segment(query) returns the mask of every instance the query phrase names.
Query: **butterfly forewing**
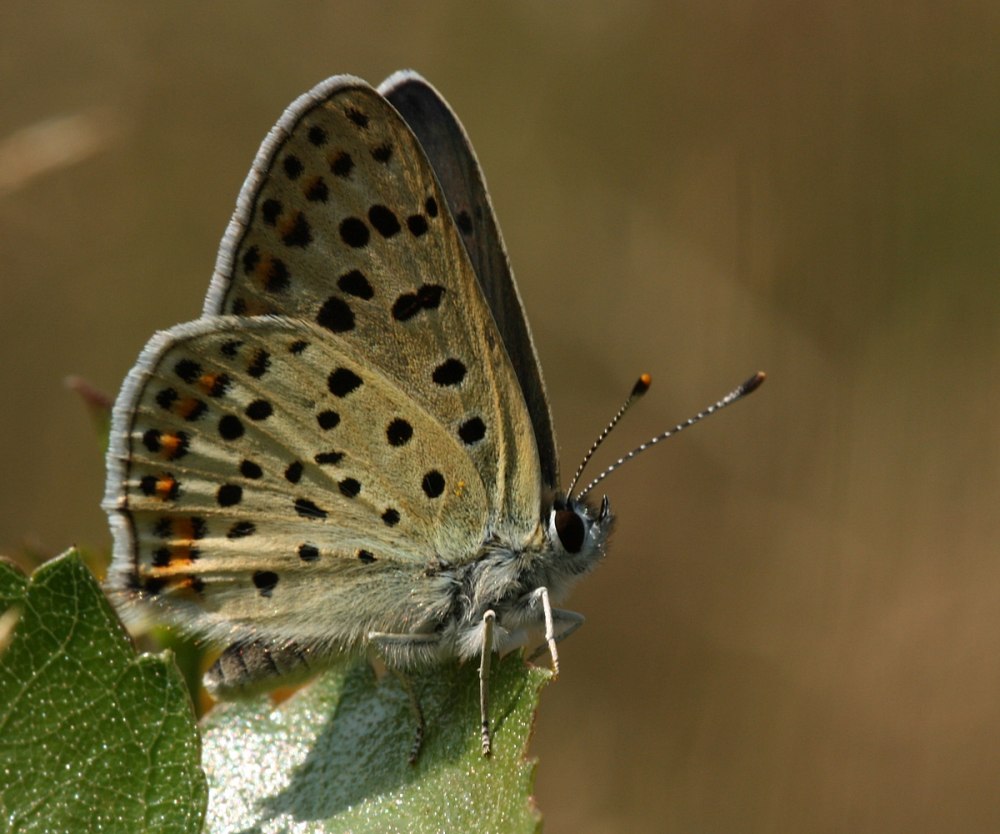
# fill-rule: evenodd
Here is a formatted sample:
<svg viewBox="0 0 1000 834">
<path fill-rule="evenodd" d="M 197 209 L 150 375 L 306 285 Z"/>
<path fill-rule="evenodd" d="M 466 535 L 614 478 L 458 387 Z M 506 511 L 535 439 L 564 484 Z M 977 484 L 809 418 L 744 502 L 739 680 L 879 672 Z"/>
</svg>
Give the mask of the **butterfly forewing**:
<svg viewBox="0 0 1000 834">
<path fill-rule="evenodd" d="M 540 366 L 483 175 L 471 143 L 453 110 L 431 84 L 411 70 L 393 74 L 378 89 L 401 114 L 418 139 L 439 181 L 451 214 L 455 220 L 483 292 L 510 357 L 529 411 L 538 448 L 543 481 L 551 490 L 558 487 L 558 465 L 553 427 Z"/>
<path fill-rule="evenodd" d="M 527 539 L 537 528 L 540 502 L 539 458 L 529 416 L 509 359 L 437 180 L 416 138 L 390 104 L 363 81 L 342 76 L 326 82 L 293 104 L 262 146 L 225 239 L 205 308 L 206 314 L 285 315 L 317 324 L 335 341 L 351 344 L 364 353 L 365 363 L 402 388 L 461 443 L 477 469 L 489 495 L 489 527 L 514 541 Z"/>
<path fill-rule="evenodd" d="M 333 340 L 322 327 L 291 319 L 218 317 L 180 326 L 155 338 L 125 386 L 130 399 L 116 414 L 116 430 L 124 440 L 120 453 L 117 503 L 129 552 L 116 554 L 121 580 L 196 631 L 233 637 L 233 630 L 300 639 L 357 640 L 370 630 L 407 631 L 443 615 L 437 609 L 448 596 L 434 586 L 433 576 L 442 564 L 465 560 L 484 541 L 488 512 L 487 491 L 461 440 L 394 382 L 369 365 L 360 346 L 348 340 Z M 357 596 L 368 599 L 365 616 L 358 618 Z"/>
</svg>

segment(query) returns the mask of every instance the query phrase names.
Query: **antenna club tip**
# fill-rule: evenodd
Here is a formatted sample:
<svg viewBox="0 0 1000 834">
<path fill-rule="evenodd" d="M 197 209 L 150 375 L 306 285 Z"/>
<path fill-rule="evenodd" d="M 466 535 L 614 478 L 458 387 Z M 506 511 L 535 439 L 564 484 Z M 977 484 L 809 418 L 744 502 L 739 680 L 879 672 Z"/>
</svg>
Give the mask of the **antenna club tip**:
<svg viewBox="0 0 1000 834">
<path fill-rule="evenodd" d="M 631 395 L 633 397 L 641 396 L 649 390 L 653 379 L 649 373 L 642 373 L 636 382 L 632 390 Z"/>
<path fill-rule="evenodd" d="M 766 379 L 766 373 L 762 371 L 758 371 L 755 375 L 750 378 L 740 386 L 741 394 L 744 395 L 751 393 L 761 386 Z"/>
</svg>

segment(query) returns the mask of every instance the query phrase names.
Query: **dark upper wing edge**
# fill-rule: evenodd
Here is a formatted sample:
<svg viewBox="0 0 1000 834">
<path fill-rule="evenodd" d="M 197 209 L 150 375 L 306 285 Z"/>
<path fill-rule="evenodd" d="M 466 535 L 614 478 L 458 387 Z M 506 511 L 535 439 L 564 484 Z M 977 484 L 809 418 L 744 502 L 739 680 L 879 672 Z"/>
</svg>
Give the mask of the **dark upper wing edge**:
<svg viewBox="0 0 1000 834">
<path fill-rule="evenodd" d="M 377 89 L 404 118 L 420 142 L 438 179 L 452 214 L 455 218 L 480 285 L 497 325 L 514 368 L 532 421 L 544 484 L 551 489 L 558 489 L 558 464 L 554 431 L 540 365 L 522 304 L 479 164 L 467 135 L 457 117 L 442 96 L 420 75 L 412 71 L 399 71 L 385 80 Z"/>
</svg>

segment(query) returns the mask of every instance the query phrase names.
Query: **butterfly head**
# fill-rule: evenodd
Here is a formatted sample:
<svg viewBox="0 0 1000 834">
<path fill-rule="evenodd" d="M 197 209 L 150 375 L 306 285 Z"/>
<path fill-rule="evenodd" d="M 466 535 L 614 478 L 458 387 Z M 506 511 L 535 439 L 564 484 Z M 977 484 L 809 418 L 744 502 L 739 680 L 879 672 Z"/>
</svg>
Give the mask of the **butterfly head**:
<svg viewBox="0 0 1000 834">
<path fill-rule="evenodd" d="M 548 525 L 548 535 L 555 549 L 570 557 L 576 556 L 596 545 L 603 546 L 613 521 L 609 500 L 606 495 L 596 510 L 584 501 L 576 501 L 560 495 L 555 501 L 549 514 Z"/>
<path fill-rule="evenodd" d="M 548 574 L 547 581 L 555 599 L 562 598 L 574 581 L 594 568 L 604 555 L 607 541 L 612 528 L 614 519 L 608 498 L 604 497 L 600 505 L 596 507 L 587 502 L 560 495 L 555 499 L 549 512 L 545 531 L 547 540 L 546 553 L 551 556 L 547 561 Z"/>
</svg>

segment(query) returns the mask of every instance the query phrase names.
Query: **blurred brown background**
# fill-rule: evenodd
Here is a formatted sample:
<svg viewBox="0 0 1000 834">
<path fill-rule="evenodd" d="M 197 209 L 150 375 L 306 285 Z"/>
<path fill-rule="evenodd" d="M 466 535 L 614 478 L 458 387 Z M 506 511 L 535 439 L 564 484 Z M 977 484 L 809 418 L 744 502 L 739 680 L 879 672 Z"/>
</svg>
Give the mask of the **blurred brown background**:
<svg viewBox="0 0 1000 834">
<path fill-rule="evenodd" d="M 104 469 L 95 432 L 62 378 L 78 373 L 112 394 L 153 330 L 196 317 L 239 186 L 266 131 L 291 99 L 327 75 L 349 71 L 376 83 L 397 67 L 415 67 L 443 91 L 468 128 L 484 166 L 540 350 L 568 472 L 641 370 L 654 374 L 654 389 L 612 438 L 606 459 L 703 406 L 760 366 L 770 382 L 748 401 L 635 463 L 606 483 L 620 518 L 611 556 L 572 598 L 589 624 L 564 646 L 564 677 L 545 694 L 533 750 L 541 757 L 536 793 L 549 832 L 1000 831 L 1000 437 L 996 425 L 1000 401 L 1000 7 L 994 2 L 814 2 L 409 4 L 117 3 L 85 6 L 69 2 L 7 8 L 0 38 L 0 386 L 0 550 L 50 556 L 73 542 L 104 550 L 110 539 L 100 511 Z"/>
</svg>

